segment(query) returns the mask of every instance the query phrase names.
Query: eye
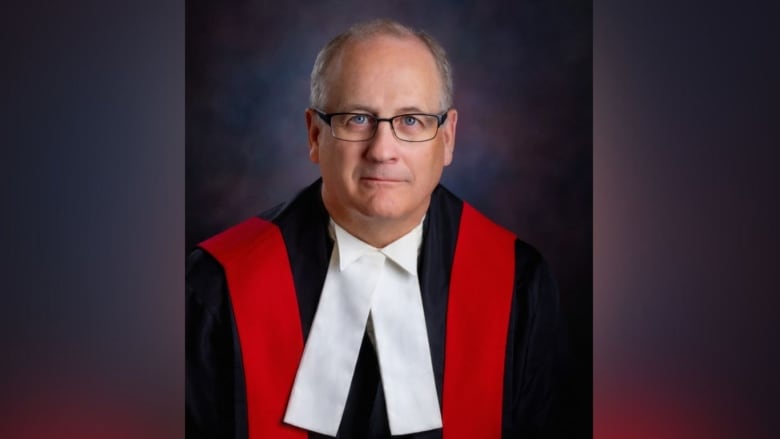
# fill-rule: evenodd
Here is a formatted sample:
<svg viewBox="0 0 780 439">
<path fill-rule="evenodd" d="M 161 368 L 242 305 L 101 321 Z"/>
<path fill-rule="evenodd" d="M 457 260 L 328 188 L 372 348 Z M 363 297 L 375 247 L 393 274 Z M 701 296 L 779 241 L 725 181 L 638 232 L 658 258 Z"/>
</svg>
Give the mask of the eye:
<svg viewBox="0 0 780 439">
<path fill-rule="evenodd" d="M 411 127 L 417 125 L 420 121 L 416 117 L 409 115 L 407 115 L 402 117 L 402 125 Z"/>
<path fill-rule="evenodd" d="M 364 125 L 369 123 L 370 119 L 368 115 L 358 114 L 354 114 L 349 117 L 348 122 L 349 124 L 358 125 Z"/>
</svg>

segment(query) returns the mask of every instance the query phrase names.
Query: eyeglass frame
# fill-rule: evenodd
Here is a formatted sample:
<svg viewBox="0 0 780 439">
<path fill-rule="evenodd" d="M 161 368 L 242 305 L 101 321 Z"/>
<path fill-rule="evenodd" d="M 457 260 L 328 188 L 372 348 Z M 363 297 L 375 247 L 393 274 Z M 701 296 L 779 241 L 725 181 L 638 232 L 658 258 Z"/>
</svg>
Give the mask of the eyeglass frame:
<svg viewBox="0 0 780 439">
<path fill-rule="evenodd" d="M 379 123 L 384 122 L 388 122 L 395 138 L 404 142 L 417 143 L 430 141 L 438 135 L 438 130 L 442 124 L 446 122 L 449 110 L 447 110 L 440 114 L 418 113 L 407 113 L 394 116 L 387 118 L 380 118 L 368 113 L 341 112 L 333 113 L 326 113 L 316 108 L 309 108 L 316 113 L 327 125 L 331 127 L 331 135 L 336 139 L 349 142 L 361 142 L 370 140 L 374 138 L 378 130 Z M 365 139 L 355 140 L 342 139 L 336 136 L 331 121 L 333 116 L 346 115 L 366 116 L 375 119 L 376 123 L 372 136 Z M 437 118 L 436 132 L 430 138 L 422 140 L 411 140 L 403 139 L 397 135 L 392 120 L 406 116 L 429 116 Z"/>
</svg>

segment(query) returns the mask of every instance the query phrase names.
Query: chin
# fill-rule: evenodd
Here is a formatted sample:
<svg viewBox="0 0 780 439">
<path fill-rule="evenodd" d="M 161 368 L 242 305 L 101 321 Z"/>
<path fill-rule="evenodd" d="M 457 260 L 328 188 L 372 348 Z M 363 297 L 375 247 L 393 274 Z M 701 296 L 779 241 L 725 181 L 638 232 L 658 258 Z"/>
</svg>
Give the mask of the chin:
<svg viewBox="0 0 780 439">
<path fill-rule="evenodd" d="M 399 197 L 394 194 L 380 194 L 376 193 L 362 200 L 358 209 L 363 215 L 370 218 L 388 220 L 406 220 L 415 215 L 421 203 L 413 203 L 406 199 L 399 199 L 404 197 Z"/>
<path fill-rule="evenodd" d="M 361 197 L 362 199 L 355 200 L 355 206 L 360 213 L 366 217 L 380 219 L 386 219 L 390 220 L 399 218 L 403 216 L 403 208 L 394 198 L 385 194 L 372 194 L 371 196 L 365 197 Z"/>
<path fill-rule="evenodd" d="M 404 216 L 404 212 L 392 206 L 376 205 L 371 204 L 369 205 L 362 206 L 359 210 L 363 215 L 370 218 L 391 220 L 403 218 Z"/>
</svg>

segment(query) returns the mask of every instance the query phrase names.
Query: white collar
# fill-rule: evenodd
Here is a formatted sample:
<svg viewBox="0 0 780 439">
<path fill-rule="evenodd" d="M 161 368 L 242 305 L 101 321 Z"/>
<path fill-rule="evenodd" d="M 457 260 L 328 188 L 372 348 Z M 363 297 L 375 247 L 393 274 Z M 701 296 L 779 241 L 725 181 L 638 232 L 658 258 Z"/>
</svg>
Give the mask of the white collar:
<svg viewBox="0 0 780 439">
<path fill-rule="evenodd" d="M 339 255 L 339 269 L 342 271 L 361 256 L 372 251 L 378 251 L 383 254 L 413 276 L 417 276 L 417 261 L 422 240 L 422 233 L 423 220 L 412 230 L 383 248 L 376 248 L 366 243 L 348 232 L 331 219 L 329 225 L 331 232 L 335 237 Z"/>
</svg>

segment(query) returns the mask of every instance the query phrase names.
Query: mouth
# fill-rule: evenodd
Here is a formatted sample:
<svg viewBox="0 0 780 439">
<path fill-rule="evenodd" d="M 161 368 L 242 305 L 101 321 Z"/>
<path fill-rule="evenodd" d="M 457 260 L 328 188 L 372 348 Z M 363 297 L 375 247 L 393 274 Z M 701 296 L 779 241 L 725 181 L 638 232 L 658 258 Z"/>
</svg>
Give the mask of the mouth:
<svg viewBox="0 0 780 439">
<path fill-rule="evenodd" d="M 381 177 L 367 176 L 365 177 L 361 177 L 360 179 L 362 182 L 378 184 L 390 184 L 401 183 L 405 180 L 385 177 Z"/>
<path fill-rule="evenodd" d="M 385 177 L 361 177 L 362 179 L 372 181 L 382 181 L 395 182 L 399 182 L 402 180 L 398 179 L 391 178 Z"/>
</svg>

